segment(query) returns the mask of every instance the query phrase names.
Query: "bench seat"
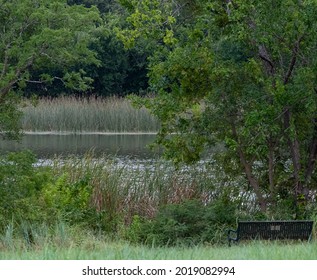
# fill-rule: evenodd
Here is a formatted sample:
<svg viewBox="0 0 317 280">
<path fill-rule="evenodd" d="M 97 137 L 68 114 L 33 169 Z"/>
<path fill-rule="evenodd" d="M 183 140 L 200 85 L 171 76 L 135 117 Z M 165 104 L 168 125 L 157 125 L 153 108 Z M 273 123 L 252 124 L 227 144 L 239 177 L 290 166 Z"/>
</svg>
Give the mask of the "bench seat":
<svg viewBox="0 0 317 280">
<path fill-rule="evenodd" d="M 305 240 L 309 241 L 311 238 L 313 226 L 313 221 L 304 220 L 290 220 L 286 221 L 239 221 L 238 226 L 236 230 L 228 229 L 228 241 L 230 246 L 232 241 L 238 242 L 241 240 L 255 240 L 259 239 L 268 240 L 283 240 L 287 239 L 294 240 Z"/>
</svg>

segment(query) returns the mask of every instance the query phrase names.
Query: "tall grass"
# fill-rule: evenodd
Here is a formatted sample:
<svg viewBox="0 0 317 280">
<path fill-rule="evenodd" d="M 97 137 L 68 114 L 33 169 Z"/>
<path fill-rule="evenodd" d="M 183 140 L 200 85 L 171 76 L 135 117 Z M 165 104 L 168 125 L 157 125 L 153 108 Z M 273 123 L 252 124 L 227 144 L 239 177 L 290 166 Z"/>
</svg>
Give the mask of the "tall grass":
<svg viewBox="0 0 317 280">
<path fill-rule="evenodd" d="M 237 197 L 239 190 L 238 179 L 232 180 L 228 179 L 225 185 L 220 183 L 219 176 L 223 179 L 225 175 L 215 170 L 215 164 L 211 163 L 207 164 L 198 164 L 190 167 L 176 168 L 173 164 L 166 161 L 154 160 L 135 161 L 131 160 L 120 161 L 119 159 L 108 157 L 99 157 L 95 159 L 93 153 L 88 153 L 82 158 L 71 156 L 65 159 L 55 158 L 52 162 L 53 167 L 52 170 L 54 176 L 60 176 L 67 173 L 70 183 L 78 182 L 81 178 L 88 178 L 93 190 L 91 202 L 98 211 L 107 213 L 110 219 L 115 219 L 117 216 L 123 218 L 125 224 L 129 224 L 133 216 L 137 215 L 148 218 L 154 218 L 160 206 L 171 204 L 178 204 L 186 200 L 197 199 L 207 204 L 223 194 L 240 199 L 250 199 L 242 196 Z"/>
<path fill-rule="evenodd" d="M 34 243 L 30 246 L 22 237 L 15 237 L 11 234 L 4 236 L 0 236 L 0 259 L 14 259 L 47 260 L 51 259 L 70 260 L 161 260 L 245 260 L 317 260 L 317 241 L 301 243 L 264 242 L 256 241 L 231 247 L 225 246 L 215 246 L 201 245 L 193 247 L 150 247 L 140 245 L 136 246 L 121 240 L 113 240 L 70 227 L 62 223 L 58 223 L 55 227 L 49 228 L 44 226 L 37 228 L 32 228 L 35 236 Z"/>
<path fill-rule="evenodd" d="M 145 109 L 137 109 L 133 108 L 129 100 L 115 97 L 105 99 L 92 97 L 83 99 L 72 97 L 61 97 L 56 99 L 49 99 L 45 98 L 39 100 L 37 105 L 35 106 L 29 104 L 22 108 L 23 114 L 22 126 L 24 131 L 37 131 L 78 132 L 157 132 L 159 125 L 158 121 Z"/>
</svg>

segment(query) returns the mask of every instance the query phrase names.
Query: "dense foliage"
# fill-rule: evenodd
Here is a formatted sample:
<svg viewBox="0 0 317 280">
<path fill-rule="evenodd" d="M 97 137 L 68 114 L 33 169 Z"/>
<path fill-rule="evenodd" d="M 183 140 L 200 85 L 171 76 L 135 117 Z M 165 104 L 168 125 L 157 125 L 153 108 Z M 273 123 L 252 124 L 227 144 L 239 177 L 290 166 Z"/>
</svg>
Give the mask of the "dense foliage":
<svg viewBox="0 0 317 280">
<path fill-rule="evenodd" d="M 201 201 L 193 199 L 184 201 L 179 204 L 168 204 L 161 207 L 158 212 L 155 218 L 150 220 L 138 216 L 134 216 L 131 224 L 128 229 L 126 238 L 132 242 L 141 243 L 153 246 L 160 246 L 195 245 L 204 243 L 215 244 L 223 244 L 227 242 L 225 233 L 227 229 L 235 224 L 236 212 L 237 204 L 231 202 L 222 198 L 220 198 L 207 205 L 203 205 Z"/>
<path fill-rule="evenodd" d="M 28 84 L 49 84 L 57 80 L 63 83 L 66 87 L 81 90 L 87 90 L 92 80 L 86 76 L 82 67 L 75 67 L 80 63 L 84 65 L 99 64 L 95 52 L 88 47 L 93 40 L 93 34 L 101 20 L 97 9 L 80 6 L 68 6 L 64 0 L 52 1 L 38 1 L 34 0 L 14 1 L 2 1 L 0 3 L 0 23 L 1 27 L 0 34 L 1 39 L 0 46 L 0 125 L 0 132 L 9 132 L 9 136 L 18 132 L 18 119 L 19 115 L 17 97 Z M 32 72 L 38 72 L 36 79 L 32 76 Z"/>
<path fill-rule="evenodd" d="M 94 211 L 89 204 L 92 191 L 88 177 L 79 178 L 76 182 L 71 183 L 66 173 L 53 177 L 50 168 L 41 168 L 39 169 L 35 166 L 36 160 L 35 156 L 29 151 L 25 151 L 20 153 L 11 153 L 0 158 L 0 186 L 0 227 L 2 232 L 11 221 L 18 225 L 26 223 L 33 224 L 42 224 L 51 225 L 62 220 L 70 224 L 83 224 L 89 220 L 89 215 Z"/>
<path fill-rule="evenodd" d="M 73 65 L 73 69 L 83 69 L 87 75 L 92 79 L 89 90 L 82 91 L 78 88 L 68 88 L 60 80 L 56 80 L 49 85 L 37 84 L 39 83 L 28 84 L 23 94 L 29 96 L 33 94 L 44 96 L 58 96 L 62 94 L 68 95 L 73 94 L 79 95 L 84 94 L 86 95 L 91 94 L 100 96 L 125 95 L 132 92 L 136 93 L 145 91 L 148 85 L 147 71 L 146 73 L 148 51 L 142 48 L 125 49 L 122 43 L 116 36 L 115 29 L 126 25 L 125 21 L 127 14 L 117 1 L 83 0 L 68 0 L 67 4 L 71 6 L 76 6 L 81 5 L 87 8 L 97 7 L 100 13 L 102 20 L 99 25 L 97 30 L 93 33 L 94 40 L 90 42 L 89 46 L 90 50 L 94 51 L 100 63 L 93 65 L 88 65 L 80 61 Z M 32 79 L 38 79 L 42 72 L 46 71 L 55 76 L 60 70 L 56 67 L 48 69 L 41 68 L 31 73 Z"/>
<path fill-rule="evenodd" d="M 277 204 L 274 210 L 266 214 L 259 212 L 252 198 L 252 194 L 241 194 L 236 179 L 232 180 L 214 165 L 197 166 L 189 170 L 178 170 L 166 162 L 155 165 L 150 163 L 132 166 L 119 166 L 110 158 L 101 158 L 97 161 L 92 154 L 87 154 L 82 160 L 74 157 L 61 159 L 57 158 L 52 161 L 50 166 L 41 166 L 34 155 L 29 151 L 10 153 L 0 157 L 0 236 L 7 235 L 23 239 L 29 245 L 35 244 L 43 231 L 49 234 L 64 227 L 81 232 L 88 232 L 96 236 L 106 236 L 117 239 L 124 239 L 132 243 L 153 246 L 164 246 L 208 244 L 226 244 L 226 229 L 235 227 L 236 219 L 292 219 L 291 206 L 285 201 Z M 304 207 L 300 219 L 315 219 L 316 208 Z M 211 173 L 214 180 L 210 180 Z M 221 179 L 227 181 L 222 184 Z"/>
<path fill-rule="evenodd" d="M 215 0 L 199 1 L 142 1 L 130 0 L 125 2 L 130 14 L 128 20 L 130 27 L 121 31 L 120 36 L 127 46 L 137 45 L 140 39 L 142 44 L 145 37 L 155 48 L 150 60 L 149 74 L 151 89 L 158 94 L 151 99 L 136 99 L 137 104 L 146 106 L 158 117 L 162 124 L 157 143 L 164 146 L 166 156 L 177 162 L 193 162 L 199 160 L 205 149 L 217 143 L 225 143 L 226 148 L 221 155 L 223 167 L 234 176 L 243 172 L 249 182 L 243 189 L 251 188 L 257 197 L 260 209 L 264 212 L 281 200 L 289 200 L 293 206 L 293 214 L 296 216 L 301 205 L 314 200 L 316 188 L 317 130 L 316 44 L 316 23 L 317 1 L 259 1 L 255 0 L 243 1 L 238 0 L 220 1 Z"/>
</svg>

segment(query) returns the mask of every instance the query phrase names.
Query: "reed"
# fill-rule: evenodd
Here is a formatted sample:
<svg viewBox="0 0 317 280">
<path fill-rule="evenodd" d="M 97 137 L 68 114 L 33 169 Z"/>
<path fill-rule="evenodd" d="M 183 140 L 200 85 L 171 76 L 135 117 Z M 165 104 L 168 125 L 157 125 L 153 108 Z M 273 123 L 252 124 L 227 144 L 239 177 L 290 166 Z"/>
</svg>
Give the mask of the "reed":
<svg viewBox="0 0 317 280">
<path fill-rule="evenodd" d="M 71 184 L 77 182 L 83 178 L 89 178 L 89 184 L 93 187 L 93 192 L 91 202 L 94 208 L 98 211 L 107 213 L 110 219 L 117 217 L 123 219 L 125 224 L 129 224 L 135 215 L 147 218 L 154 218 L 160 206 L 178 203 L 192 199 L 197 199 L 202 201 L 206 204 L 220 196 L 224 193 L 232 192 L 232 196 L 236 196 L 238 189 L 235 182 L 228 182 L 226 187 L 217 184 L 217 176 L 224 176 L 215 171 L 215 166 L 212 164 L 198 164 L 190 167 L 176 168 L 172 163 L 162 160 L 143 160 L 145 161 L 128 160 L 120 161 L 120 159 L 107 156 L 95 158 L 93 153 L 87 153 L 82 159 L 74 156 L 66 158 L 55 158 L 52 162 L 52 173 L 57 177 L 67 173 Z"/>
<path fill-rule="evenodd" d="M 135 110 L 128 99 L 112 97 L 105 99 L 93 97 L 87 98 L 65 97 L 61 97 L 54 99 L 43 98 L 39 100 L 36 106 L 31 105 L 29 101 L 22 109 L 23 113 L 22 126 L 24 131 L 30 131 L 34 132 L 41 131 L 68 132 L 80 133 L 81 132 L 157 132 L 159 125 L 158 121 L 144 108 Z"/>
</svg>

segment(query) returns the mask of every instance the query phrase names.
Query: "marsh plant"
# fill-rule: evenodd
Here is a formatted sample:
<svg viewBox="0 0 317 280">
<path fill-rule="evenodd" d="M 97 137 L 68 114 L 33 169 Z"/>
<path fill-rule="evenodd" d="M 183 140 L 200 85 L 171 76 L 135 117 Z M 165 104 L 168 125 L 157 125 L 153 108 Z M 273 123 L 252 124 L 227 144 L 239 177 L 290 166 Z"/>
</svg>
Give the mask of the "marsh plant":
<svg viewBox="0 0 317 280">
<path fill-rule="evenodd" d="M 83 132 L 156 132 L 159 127 L 159 123 L 145 108 L 137 109 L 133 107 L 128 99 L 115 97 L 107 98 L 87 97 L 89 98 L 63 97 L 53 99 L 47 98 L 40 99 L 33 103 L 27 101 L 25 105 L 22 109 L 23 114 L 22 127 L 24 131 L 37 131 L 72 132 L 76 133 Z"/>
</svg>

